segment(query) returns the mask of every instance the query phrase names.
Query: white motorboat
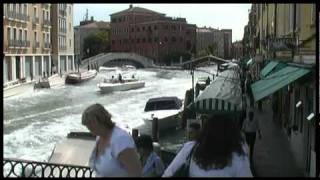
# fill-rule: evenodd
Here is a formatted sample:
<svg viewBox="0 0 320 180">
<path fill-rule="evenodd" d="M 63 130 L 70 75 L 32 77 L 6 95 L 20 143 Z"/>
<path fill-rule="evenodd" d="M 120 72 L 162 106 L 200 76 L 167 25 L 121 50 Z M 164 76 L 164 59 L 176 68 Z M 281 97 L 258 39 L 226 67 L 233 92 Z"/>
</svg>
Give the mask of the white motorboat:
<svg viewBox="0 0 320 180">
<path fill-rule="evenodd" d="M 121 68 L 121 69 L 125 71 L 129 71 L 136 70 L 136 67 L 131 65 L 126 65 Z"/>
<path fill-rule="evenodd" d="M 100 66 L 99 68 L 99 72 L 103 72 L 101 73 L 108 72 L 106 73 L 111 72 L 115 72 L 121 70 L 117 67 L 108 67 Z"/>
<path fill-rule="evenodd" d="M 35 83 L 34 87 L 35 89 L 40 88 L 57 88 L 61 87 L 65 85 L 65 79 L 57 74 L 55 74 L 47 78 L 43 79 L 40 81 L 36 83 Z"/>
<path fill-rule="evenodd" d="M 144 115 L 143 119 L 147 126 L 151 127 L 153 119 L 156 118 L 158 119 L 158 127 L 159 131 L 175 128 L 179 125 L 179 115 L 182 111 L 183 109 L 183 105 L 182 100 L 176 97 L 160 97 L 158 98 L 152 98 L 147 101 L 144 111 Z"/>
<path fill-rule="evenodd" d="M 117 79 L 105 79 L 97 85 L 102 93 L 106 93 L 116 91 L 124 91 L 128 90 L 141 88 L 145 86 L 145 82 L 143 81 L 141 81 L 135 78 L 130 78 L 128 79 L 124 78 L 124 79 L 120 81 Z"/>
<path fill-rule="evenodd" d="M 28 91 L 31 91 L 33 88 L 35 81 L 33 81 L 25 82 L 24 80 L 20 81 L 19 80 L 5 84 L 4 85 L 3 97 L 5 98 L 21 94 Z"/>
</svg>

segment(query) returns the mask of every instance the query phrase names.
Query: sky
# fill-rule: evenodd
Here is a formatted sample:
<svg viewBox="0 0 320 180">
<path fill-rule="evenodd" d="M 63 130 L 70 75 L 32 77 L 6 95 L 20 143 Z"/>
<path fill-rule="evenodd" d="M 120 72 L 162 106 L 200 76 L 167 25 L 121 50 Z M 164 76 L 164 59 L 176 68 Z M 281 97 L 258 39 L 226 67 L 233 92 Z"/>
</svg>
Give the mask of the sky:
<svg viewBox="0 0 320 180">
<path fill-rule="evenodd" d="M 131 5 L 149 9 L 157 12 L 166 14 L 166 16 L 173 17 L 180 17 L 185 18 L 189 24 L 195 24 L 199 27 L 209 27 L 223 29 L 232 29 L 232 42 L 239 40 L 242 40 L 243 36 L 244 27 L 248 22 L 248 14 L 252 4 L 190 4 L 192 3 L 184 4 L 153 4 L 149 3 L 139 4 L 134 3 Z M 88 11 L 89 20 L 92 15 L 96 21 L 105 21 L 110 22 L 110 14 L 124 10 L 129 8 L 129 4 L 114 4 L 109 3 L 101 4 L 94 4 L 80 3 L 80 4 L 74 3 L 74 26 L 79 25 L 80 21 L 84 20 L 87 8 Z"/>
</svg>

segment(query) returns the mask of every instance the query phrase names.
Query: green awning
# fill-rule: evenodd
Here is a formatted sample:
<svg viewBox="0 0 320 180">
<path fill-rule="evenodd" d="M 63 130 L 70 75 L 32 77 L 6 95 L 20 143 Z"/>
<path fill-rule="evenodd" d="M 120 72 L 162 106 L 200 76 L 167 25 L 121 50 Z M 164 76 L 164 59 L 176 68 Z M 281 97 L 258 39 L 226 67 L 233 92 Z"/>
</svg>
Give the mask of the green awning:
<svg viewBox="0 0 320 180">
<path fill-rule="evenodd" d="M 251 85 L 252 92 L 254 97 L 255 101 L 258 101 L 263 98 L 273 93 L 287 85 L 301 77 L 311 71 L 309 69 L 290 66 L 287 66 L 283 68 L 256 82 Z"/>
<path fill-rule="evenodd" d="M 264 78 L 270 74 L 271 72 L 275 72 L 287 66 L 283 63 L 278 62 L 274 61 L 272 61 L 268 63 L 261 71 L 260 77 L 263 78 Z"/>
<path fill-rule="evenodd" d="M 191 109 L 198 113 L 207 113 L 205 114 L 212 113 L 228 113 L 232 112 L 237 113 L 242 110 L 242 98 L 240 82 L 239 73 L 239 69 L 238 65 L 224 71 L 218 76 L 216 78 L 196 99 L 194 103 L 193 103 L 186 107 Z"/>
</svg>

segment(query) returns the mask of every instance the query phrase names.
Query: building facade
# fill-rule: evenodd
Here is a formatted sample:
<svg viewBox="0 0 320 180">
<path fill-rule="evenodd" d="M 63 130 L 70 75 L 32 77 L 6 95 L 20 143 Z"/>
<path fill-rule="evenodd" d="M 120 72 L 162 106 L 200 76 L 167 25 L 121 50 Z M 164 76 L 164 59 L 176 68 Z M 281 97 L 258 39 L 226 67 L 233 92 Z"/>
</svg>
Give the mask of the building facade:
<svg viewBox="0 0 320 180">
<path fill-rule="evenodd" d="M 147 57 L 153 59 L 156 64 L 163 64 L 164 58 L 172 53 L 182 53 L 195 54 L 196 32 L 196 25 L 188 24 L 187 23 L 185 18 L 175 18 L 167 17 L 163 14 L 143 8 L 130 6 L 129 9 L 109 15 L 111 16 L 111 51 L 116 52 L 133 52 Z"/>
<path fill-rule="evenodd" d="M 55 15 L 53 5 L 45 3 L 41 4 L 34 4 L 36 3 L 29 4 L 25 3 L 23 4 L 4 4 L 3 7 L 4 12 L 3 17 L 4 32 L 3 37 L 4 56 L 3 65 L 4 84 L 17 81 L 25 78 L 28 81 L 42 77 L 47 76 L 52 74 L 52 64 L 58 64 L 57 59 L 53 58 L 58 52 L 54 44 L 58 38 L 54 23 Z M 66 50 L 70 56 L 73 56 L 73 38 L 72 39 L 72 50 Z M 72 23 L 73 14 L 69 14 L 66 18 Z M 69 36 L 73 37 L 73 31 L 69 31 L 65 36 Z"/>
<path fill-rule="evenodd" d="M 218 29 L 216 29 L 203 27 L 198 27 L 196 31 L 196 48 L 197 54 L 199 54 L 209 46 L 217 46 L 217 39 L 216 41 L 214 31 Z"/>
<path fill-rule="evenodd" d="M 232 41 L 232 29 L 221 29 L 221 31 L 223 34 L 223 40 L 224 44 L 223 42 L 224 48 L 223 46 L 224 50 L 224 58 L 227 59 L 231 59 L 231 55 Z"/>
<path fill-rule="evenodd" d="M 52 27 L 51 31 L 54 38 L 52 40 L 52 61 L 54 66 L 53 71 L 55 71 L 62 74 L 71 71 L 75 70 L 74 59 L 74 40 L 73 17 L 73 4 L 53 4 L 51 9 L 52 13 Z"/>
<path fill-rule="evenodd" d="M 3 46 L 4 54 L 3 67 L 4 83 L 13 82 L 25 78 L 27 81 L 50 73 L 51 57 L 51 48 L 50 44 L 51 34 L 50 12 L 51 12 L 49 4 L 4 4 L 3 7 L 4 12 L 3 17 L 4 32 Z"/>
<path fill-rule="evenodd" d="M 75 37 L 74 45 L 75 49 L 76 60 L 81 60 L 85 58 L 86 51 L 83 46 L 84 46 L 84 39 L 88 37 L 90 35 L 94 33 L 100 32 L 102 31 L 107 32 L 108 40 L 110 40 L 110 23 L 108 22 L 98 21 L 100 22 L 93 21 L 93 19 L 90 19 L 92 20 L 88 23 L 79 23 L 83 25 L 73 27 L 75 28 L 74 29 Z"/>
<path fill-rule="evenodd" d="M 239 59 L 243 58 L 243 42 L 241 41 L 237 41 L 233 43 L 232 42 L 231 54 L 233 55 L 231 55 L 233 59 L 239 60 Z"/>
<path fill-rule="evenodd" d="M 315 17 L 316 13 L 315 4 L 253 4 L 249 16 L 249 22 L 245 30 L 244 43 L 246 55 L 253 58 L 254 64 L 252 68 L 256 80 L 263 79 L 260 75 L 260 71 L 271 61 L 279 63 L 283 63 L 291 67 L 299 68 L 310 71 L 309 73 L 288 84 L 271 95 L 273 103 L 279 105 L 274 109 L 278 112 L 275 116 L 276 120 L 288 137 L 292 151 L 298 166 L 306 176 L 316 176 L 315 159 L 316 159 L 315 150 L 315 119 L 312 115 L 316 113 L 315 106 L 316 93 L 315 82 L 315 76 L 316 36 Z"/>
</svg>

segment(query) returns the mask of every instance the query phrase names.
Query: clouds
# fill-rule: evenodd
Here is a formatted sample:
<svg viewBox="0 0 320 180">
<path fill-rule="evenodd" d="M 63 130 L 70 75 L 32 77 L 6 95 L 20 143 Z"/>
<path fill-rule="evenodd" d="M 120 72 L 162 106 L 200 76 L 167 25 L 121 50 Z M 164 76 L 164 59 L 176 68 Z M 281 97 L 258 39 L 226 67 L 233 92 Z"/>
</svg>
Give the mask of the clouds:
<svg viewBox="0 0 320 180">
<path fill-rule="evenodd" d="M 233 41 L 241 40 L 243 36 L 244 27 L 248 22 L 248 11 L 252 4 L 193 4 L 189 3 L 181 4 L 157 4 L 145 3 L 143 4 L 133 4 L 133 6 L 137 6 L 145 8 L 159 12 L 171 17 L 182 17 L 186 18 L 187 22 L 191 24 L 195 24 L 199 27 L 208 26 L 215 28 L 233 29 Z M 95 20 L 99 20 L 110 21 L 110 14 L 129 8 L 129 4 L 74 4 L 74 24 L 78 25 L 83 18 L 86 12 L 87 7 L 89 12 L 89 18 L 93 15 Z"/>
</svg>

